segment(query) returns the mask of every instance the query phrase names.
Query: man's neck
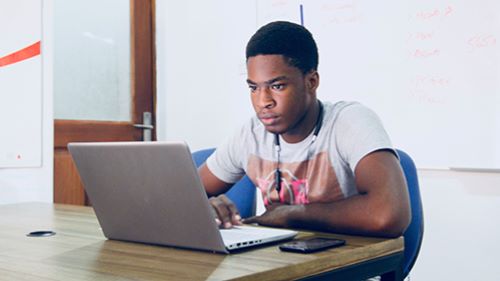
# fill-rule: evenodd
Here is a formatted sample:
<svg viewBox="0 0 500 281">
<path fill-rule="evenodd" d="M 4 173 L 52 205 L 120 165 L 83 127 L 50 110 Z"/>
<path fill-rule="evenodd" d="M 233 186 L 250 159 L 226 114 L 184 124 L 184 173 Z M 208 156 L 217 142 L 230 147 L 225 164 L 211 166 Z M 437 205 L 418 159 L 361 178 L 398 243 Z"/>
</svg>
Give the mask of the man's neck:
<svg viewBox="0 0 500 281">
<path fill-rule="evenodd" d="M 280 136 L 288 143 L 297 143 L 303 140 L 312 133 L 318 123 L 320 116 L 319 117 L 320 109 L 319 102 L 316 98 L 312 105 L 304 115 L 301 120 L 299 120 L 295 127 Z"/>
</svg>

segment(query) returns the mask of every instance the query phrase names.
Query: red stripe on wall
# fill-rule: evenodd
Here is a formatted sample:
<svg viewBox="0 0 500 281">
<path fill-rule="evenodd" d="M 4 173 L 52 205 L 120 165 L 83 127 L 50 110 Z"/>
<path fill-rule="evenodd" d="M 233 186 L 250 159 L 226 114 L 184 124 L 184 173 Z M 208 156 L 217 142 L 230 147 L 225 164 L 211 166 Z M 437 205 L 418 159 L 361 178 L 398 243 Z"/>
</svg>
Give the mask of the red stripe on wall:
<svg viewBox="0 0 500 281">
<path fill-rule="evenodd" d="M 38 55 L 40 54 L 40 41 L 37 42 L 31 45 L 20 50 L 0 58 L 0 67 L 6 66 L 12 64 L 25 60 Z"/>
</svg>

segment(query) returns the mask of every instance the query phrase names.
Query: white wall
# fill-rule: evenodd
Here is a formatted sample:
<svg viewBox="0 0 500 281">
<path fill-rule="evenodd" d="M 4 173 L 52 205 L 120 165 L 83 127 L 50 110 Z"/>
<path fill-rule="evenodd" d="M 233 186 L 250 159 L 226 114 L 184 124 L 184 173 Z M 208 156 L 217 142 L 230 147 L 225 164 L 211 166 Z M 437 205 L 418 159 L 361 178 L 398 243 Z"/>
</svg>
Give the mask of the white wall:
<svg viewBox="0 0 500 281">
<path fill-rule="evenodd" d="M 192 150 L 215 146 L 219 144 L 253 114 L 249 93 L 246 83 L 245 46 L 256 27 L 255 2 L 239 0 L 196 1 L 192 0 L 185 1 L 157 0 L 157 72 L 158 94 L 158 139 L 181 140 L 187 141 Z"/>
<path fill-rule="evenodd" d="M 500 174 L 488 173 L 471 173 L 437 170 L 419 170 L 419 177 L 423 203 L 425 230 L 422 248 L 416 264 L 411 274 L 411 281 L 454 280 L 498 280 L 500 275 L 500 268 L 498 264 L 500 257 L 500 244 L 498 240 L 500 236 L 500 225 L 498 217 L 500 213 Z"/>
<path fill-rule="evenodd" d="M 0 204 L 28 201 L 37 201 L 52 202 L 53 198 L 53 128 L 52 105 L 52 52 L 53 48 L 52 43 L 52 10 L 53 0 L 43 0 L 43 18 L 42 47 L 41 51 L 42 55 L 43 79 L 42 118 L 42 167 L 36 168 L 0 169 Z M 16 131 L 3 135 L 1 138 L 16 138 Z M 10 120 L 2 120 L 6 123 Z M 22 131 L 25 128 L 17 128 Z"/>
</svg>

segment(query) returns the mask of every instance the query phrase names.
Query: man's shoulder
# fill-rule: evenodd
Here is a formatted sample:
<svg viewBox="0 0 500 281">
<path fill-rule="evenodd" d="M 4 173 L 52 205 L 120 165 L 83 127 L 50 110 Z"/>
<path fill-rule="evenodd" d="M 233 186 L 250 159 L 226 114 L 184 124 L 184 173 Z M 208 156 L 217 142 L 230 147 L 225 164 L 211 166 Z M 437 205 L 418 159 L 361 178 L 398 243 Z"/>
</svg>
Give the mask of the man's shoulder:
<svg viewBox="0 0 500 281">
<path fill-rule="evenodd" d="M 368 107 L 361 103 L 357 101 L 349 101 L 341 100 L 343 101 L 338 101 L 334 103 L 328 101 L 322 102 L 324 106 L 325 110 L 325 112 L 332 112 L 336 114 L 345 112 L 346 111 L 354 109 L 369 110 L 370 110 Z"/>
<path fill-rule="evenodd" d="M 377 116 L 376 112 L 371 108 L 360 102 L 356 101 L 340 101 L 335 103 L 331 103 L 327 102 L 325 108 L 325 112 L 329 113 L 333 116 L 338 117 L 339 115 L 342 116 L 356 117 L 357 116 L 365 116 L 367 115 L 371 117 Z"/>
<path fill-rule="evenodd" d="M 354 118 L 358 115 L 362 115 L 372 111 L 367 107 L 359 102 L 353 101 L 339 101 L 335 103 L 327 102 L 323 102 L 325 110 L 325 121 L 334 123 L 342 119 L 348 118 L 349 119 Z"/>
</svg>

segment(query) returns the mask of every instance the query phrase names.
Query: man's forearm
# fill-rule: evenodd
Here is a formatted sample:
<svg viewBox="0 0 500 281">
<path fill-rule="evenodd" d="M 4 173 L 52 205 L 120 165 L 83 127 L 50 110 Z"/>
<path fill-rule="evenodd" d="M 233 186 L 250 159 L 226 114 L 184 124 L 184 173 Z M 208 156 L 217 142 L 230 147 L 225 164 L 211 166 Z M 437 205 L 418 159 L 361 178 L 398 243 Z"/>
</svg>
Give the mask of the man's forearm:
<svg viewBox="0 0 500 281">
<path fill-rule="evenodd" d="M 288 227 L 296 227 L 335 232 L 392 237 L 399 236 L 403 233 L 407 226 L 409 221 L 405 212 L 399 212 L 400 207 L 398 203 L 392 204 L 378 204 L 369 201 L 376 199 L 367 198 L 368 195 L 357 195 L 347 199 L 331 203 L 313 203 L 305 205 L 283 205 L 282 207 L 288 209 L 282 213 L 286 213 L 286 223 Z"/>
<path fill-rule="evenodd" d="M 409 196 L 405 178 L 398 160 L 393 153 L 383 150 L 373 152 L 362 158 L 357 165 L 355 171 L 358 194 L 339 201 L 326 203 L 313 203 L 302 205 L 285 205 L 273 204 L 268 206 L 266 212 L 261 216 L 253 217 L 244 221 L 251 223 L 257 223 L 270 226 L 275 226 L 305 228 L 333 232 L 390 237 L 400 236 L 406 229 L 411 219 Z"/>
</svg>

